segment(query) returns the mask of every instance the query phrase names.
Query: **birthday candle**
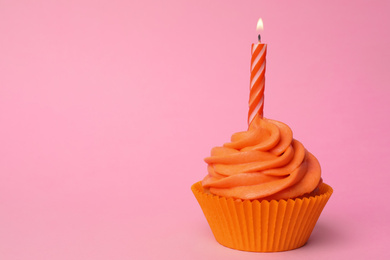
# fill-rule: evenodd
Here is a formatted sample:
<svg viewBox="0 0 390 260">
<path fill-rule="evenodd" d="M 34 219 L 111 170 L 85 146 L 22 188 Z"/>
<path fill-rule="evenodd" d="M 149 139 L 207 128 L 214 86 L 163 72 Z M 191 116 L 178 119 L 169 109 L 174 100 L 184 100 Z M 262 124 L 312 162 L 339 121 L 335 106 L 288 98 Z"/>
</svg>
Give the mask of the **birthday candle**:
<svg viewBox="0 0 390 260">
<path fill-rule="evenodd" d="M 251 51 L 252 55 L 251 60 L 251 65 L 250 74 L 251 72 L 250 81 L 250 91 L 249 104 L 248 121 L 248 125 L 250 125 L 256 115 L 263 117 L 264 97 L 265 77 L 266 63 L 266 59 L 267 45 L 260 42 L 260 34 L 259 36 L 259 42 L 252 45 Z M 262 22 L 260 18 L 258 24 L 258 29 L 262 26 Z"/>
</svg>

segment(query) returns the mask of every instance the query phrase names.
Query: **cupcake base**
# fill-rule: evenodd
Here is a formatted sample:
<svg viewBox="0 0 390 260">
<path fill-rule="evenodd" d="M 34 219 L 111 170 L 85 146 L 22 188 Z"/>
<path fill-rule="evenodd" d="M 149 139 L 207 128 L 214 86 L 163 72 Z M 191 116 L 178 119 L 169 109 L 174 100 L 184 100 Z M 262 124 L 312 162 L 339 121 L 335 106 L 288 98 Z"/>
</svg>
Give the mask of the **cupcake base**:
<svg viewBox="0 0 390 260">
<path fill-rule="evenodd" d="M 303 246 L 308 240 L 315 225 L 333 190 L 329 185 L 322 183 L 319 187 L 319 195 L 286 200 L 271 201 L 263 200 L 242 201 L 218 196 L 204 192 L 201 182 L 196 182 L 191 188 L 205 216 L 216 239 L 222 245 L 234 249 L 246 251 L 263 252 L 273 252 L 291 250 Z"/>
</svg>

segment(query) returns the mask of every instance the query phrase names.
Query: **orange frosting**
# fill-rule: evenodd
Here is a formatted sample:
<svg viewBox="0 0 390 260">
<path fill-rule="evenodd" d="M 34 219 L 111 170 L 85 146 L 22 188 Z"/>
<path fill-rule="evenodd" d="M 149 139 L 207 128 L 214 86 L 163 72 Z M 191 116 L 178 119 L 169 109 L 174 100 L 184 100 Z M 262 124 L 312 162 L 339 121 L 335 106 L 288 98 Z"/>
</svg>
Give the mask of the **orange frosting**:
<svg viewBox="0 0 390 260">
<path fill-rule="evenodd" d="M 269 200 L 276 199 L 285 199 L 294 198 L 312 192 L 319 184 L 321 180 L 321 169 L 318 161 L 312 154 L 308 152 L 300 142 L 294 139 L 291 129 L 285 124 L 277 121 L 264 118 L 256 115 L 249 127 L 247 131 L 236 133 L 231 137 L 231 142 L 223 145 L 223 147 L 214 147 L 211 151 L 211 156 L 204 159 L 208 165 L 208 175 L 203 179 L 202 184 L 204 188 L 213 194 L 225 197 L 230 197 L 238 199 L 265 199 Z"/>
</svg>

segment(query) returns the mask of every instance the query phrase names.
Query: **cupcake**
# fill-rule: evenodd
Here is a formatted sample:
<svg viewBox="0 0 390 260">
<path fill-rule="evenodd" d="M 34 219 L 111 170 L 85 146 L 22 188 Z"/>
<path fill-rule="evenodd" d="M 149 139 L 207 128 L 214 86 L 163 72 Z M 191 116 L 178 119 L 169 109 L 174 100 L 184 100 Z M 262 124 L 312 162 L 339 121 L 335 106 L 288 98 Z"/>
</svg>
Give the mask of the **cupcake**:
<svg viewBox="0 0 390 260">
<path fill-rule="evenodd" d="M 230 141 L 222 146 L 213 148 L 209 157 L 205 158 L 208 173 L 201 182 L 194 183 L 191 188 L 198 202 L 217 241 L 224 246 L 239 250 L 261 252 L 273 252 L 290 250 L 303 246 L 307 241 L 325 205 L 333 192 L 332 187 L 322 182 L 320 165 L 318 161 L 299 141 L 294 139 L 291 129 L 284 123 L 263 117 L 265 58 L 267 47 L 264 43 L 252 44 L 252 52 L 250 94 L 248 120 L 248 130 L 233 134 Z"/>
</svg>

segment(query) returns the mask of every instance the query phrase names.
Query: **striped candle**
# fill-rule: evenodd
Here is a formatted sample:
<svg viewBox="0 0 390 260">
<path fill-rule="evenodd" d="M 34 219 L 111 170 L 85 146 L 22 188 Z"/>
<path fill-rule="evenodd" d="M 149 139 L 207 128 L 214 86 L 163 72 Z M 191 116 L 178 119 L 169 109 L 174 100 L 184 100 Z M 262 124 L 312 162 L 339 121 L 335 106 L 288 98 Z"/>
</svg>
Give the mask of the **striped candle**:
<svg viewBox="0 0 390 260">
<path fill-rule="evenodd" d="M 264 95 L 265 78 L 266 60 L 267 45 L 260 43 L 252 44 L 252 49 L 251 66 L 250 89 L 249 105 L 248 120 L 248 125 L 250 125 L 256 115 L 263 117 Z"/>
</svg>

